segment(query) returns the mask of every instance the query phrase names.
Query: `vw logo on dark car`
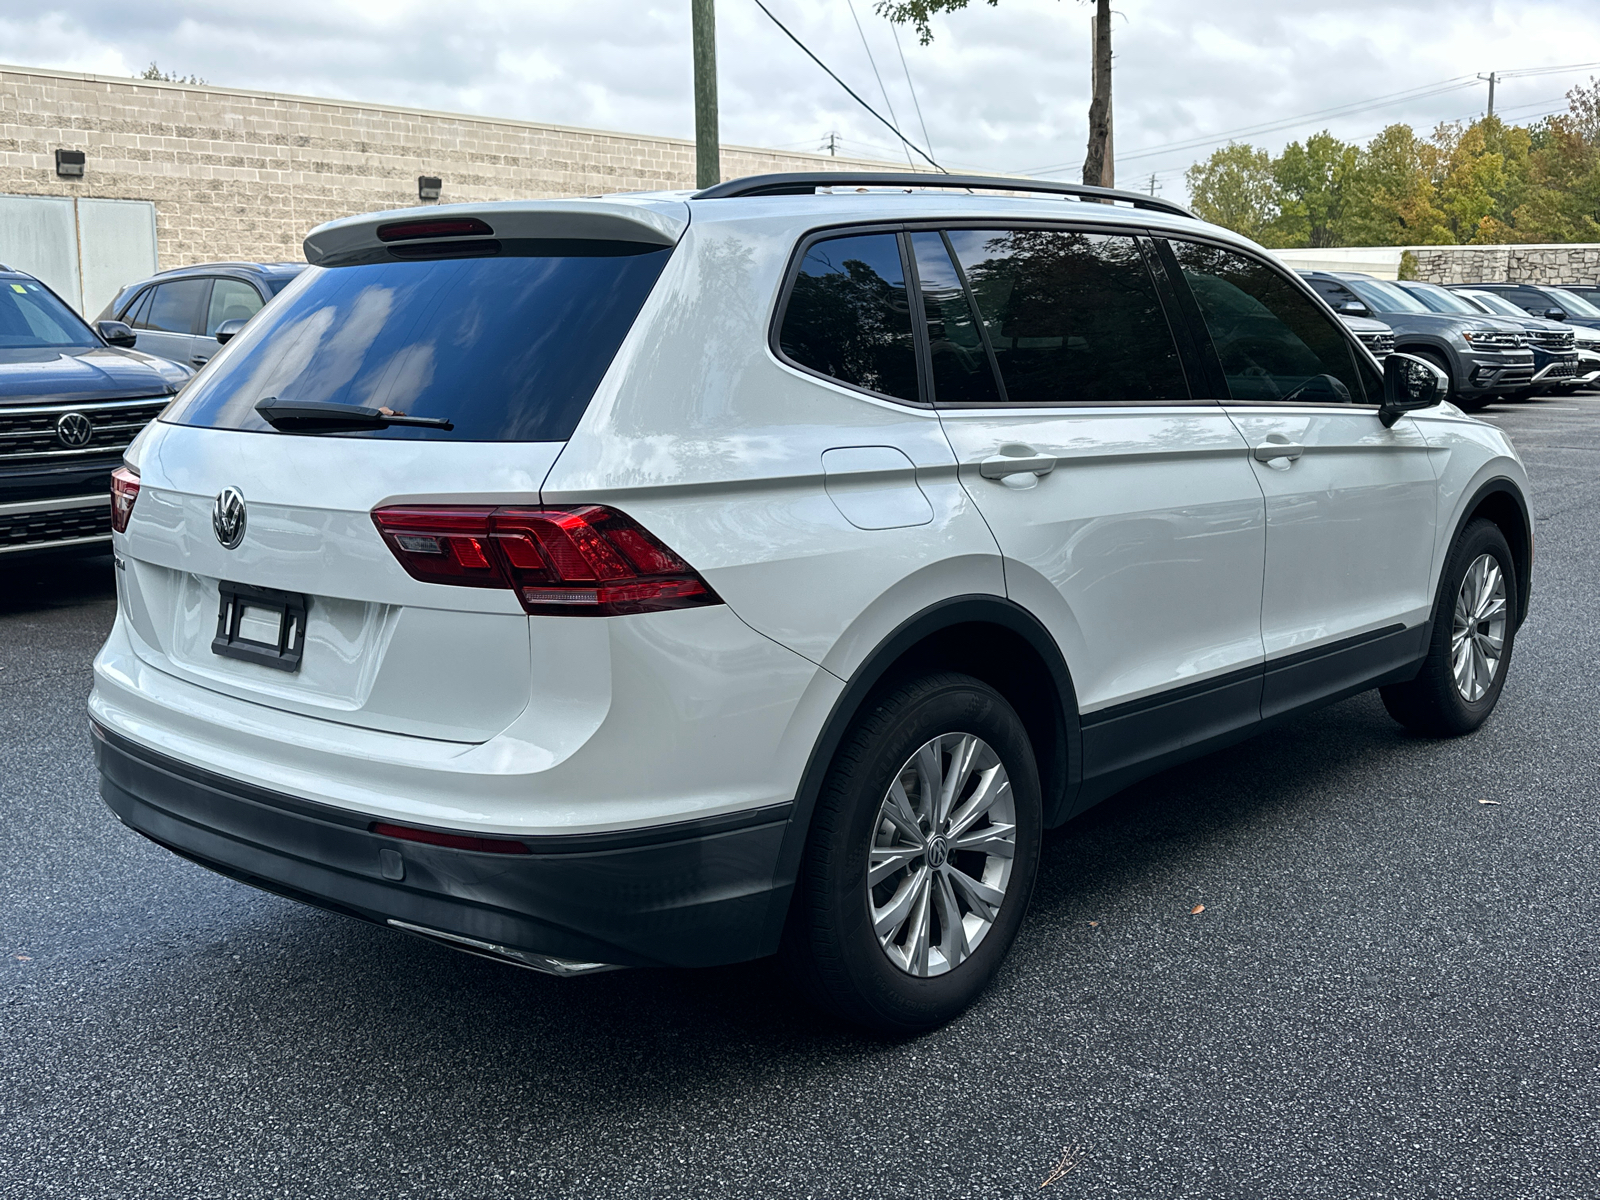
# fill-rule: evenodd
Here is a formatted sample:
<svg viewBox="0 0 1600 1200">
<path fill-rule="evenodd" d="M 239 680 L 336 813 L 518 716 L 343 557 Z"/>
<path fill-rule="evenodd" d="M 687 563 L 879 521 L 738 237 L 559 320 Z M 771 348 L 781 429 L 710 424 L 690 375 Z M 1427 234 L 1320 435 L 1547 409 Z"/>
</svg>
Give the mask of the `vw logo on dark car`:
<svg viewBox="0 0 1600 1200">
<path fill-rule="evenodd" d="M 80 448 L 85 446 L 92 440 L 94 429 L 91 420 L 81 412 L 71 411 L 61 415 L 57 420 L 55 426 L 56 436 L 63 446 L 70 448 Z"/>
<path fill-rule="evenodd" d="M 217 496 L 213 506 L 212 519 L 213 530 L 218 541 L 226 549 L 235 549 L 242 541 L 246 526 L 246 509 L 243 495 L 237 487 L 228 487 Z"/>
</svg>

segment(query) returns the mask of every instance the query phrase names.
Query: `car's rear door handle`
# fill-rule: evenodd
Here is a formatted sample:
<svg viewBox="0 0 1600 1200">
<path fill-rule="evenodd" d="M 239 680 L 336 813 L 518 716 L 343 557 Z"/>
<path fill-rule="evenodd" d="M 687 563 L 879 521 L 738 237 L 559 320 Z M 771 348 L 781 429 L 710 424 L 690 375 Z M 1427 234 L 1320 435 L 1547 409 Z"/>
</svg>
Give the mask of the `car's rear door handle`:
<svg viewBox="0 0 1600 1200">
<path fill-rule="evenodd" d="M 1055 457 L 1038 453 L 1031 447 L 1013 445 L 1001 447 L 1001 453 L 982 460 L 979 465 L 980 475 L 984 478 L 999 481 L 1010 487 L 1032 487 L 1039 477 L 1049 474 L 1058 463 Z"/>
<path fill-rule="evenodd" d="M 1278 459 L 1297 460 L 1304 452 L 1304 446 L 1286 441 L 1275 441 L 1270 439 L 1255 448 L 1253 453 L 1256 460 L 1264 463 Z"/>
</svg>

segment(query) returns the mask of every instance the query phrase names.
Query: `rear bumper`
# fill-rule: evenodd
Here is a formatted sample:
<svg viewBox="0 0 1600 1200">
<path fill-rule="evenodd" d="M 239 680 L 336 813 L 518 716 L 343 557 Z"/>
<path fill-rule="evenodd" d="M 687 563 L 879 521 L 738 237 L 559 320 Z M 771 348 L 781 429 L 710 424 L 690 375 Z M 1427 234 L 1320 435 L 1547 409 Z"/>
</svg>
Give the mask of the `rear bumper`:
<svg viewBox="0 0 1600 1200">
<path fill-rule="evenodd" d="M 168 758 L 92 723 L 102 798 L 124 824 L 170 850 L 229 877 L 301 901 L 373 922 L 395 925 L 469 949 L 560 973 L 586 966 L 704 966 L 740 961 L 770 953 L 770 912 L 779 850 L 792 805 L 785 804 L 640 830 L 522 838 L 530 854 L 485 853 L 403 841 L 371 832 L 372 818 L 232 780 Z"/>
</svg>

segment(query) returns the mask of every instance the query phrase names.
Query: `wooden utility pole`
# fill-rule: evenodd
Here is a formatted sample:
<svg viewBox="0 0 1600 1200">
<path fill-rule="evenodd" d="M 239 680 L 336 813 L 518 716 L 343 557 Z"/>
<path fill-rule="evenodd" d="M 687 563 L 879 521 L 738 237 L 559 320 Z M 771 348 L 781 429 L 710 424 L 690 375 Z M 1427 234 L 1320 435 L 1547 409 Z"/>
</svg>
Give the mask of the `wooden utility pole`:
<svg viewBox="0 0 1600 1200">
<path fill-rule="evenodd" d="M 1089 134 L 1087 152 L 1083 170 L 1083 183 L 1109 187 L 1115 185 L 1112 137 L 1112 68 L 1110 0 L 1096 0 L 1096 12 L 1092 20 L 1092 99 L 1089 111 Z"/>
<path fill-rule="evenodd" d="M 720 182 L 720 164 L 716 67 L 714 0 L 691 0 L 692 14 L 697 187 L 704 189 Z"/>
</svg>

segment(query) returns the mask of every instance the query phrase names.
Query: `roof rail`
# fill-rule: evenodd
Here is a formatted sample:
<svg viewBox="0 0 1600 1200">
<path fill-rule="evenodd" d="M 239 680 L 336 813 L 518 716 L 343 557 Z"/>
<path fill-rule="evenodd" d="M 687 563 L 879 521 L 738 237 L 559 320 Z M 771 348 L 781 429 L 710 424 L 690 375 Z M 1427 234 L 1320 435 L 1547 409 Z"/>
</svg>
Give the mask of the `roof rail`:
<svg viewBox="0 0 1600 1200">
<path fill-rule="evenodd" d="M 1018 178 L 901 172 L 869 173 L 841 171 L 764 174 L 726 181 L 695 193 L 691 199 L 710 199 L 811 194 L 816 188 L 829 186 L 935 188 L 1025 192 L 1068 196 L 1091 201 L 1126 204 L 1135 207 L 1193 219 L 1196 215 L 1178 204 L 1136 192 L 1086 185 Z"/>
</svg>

